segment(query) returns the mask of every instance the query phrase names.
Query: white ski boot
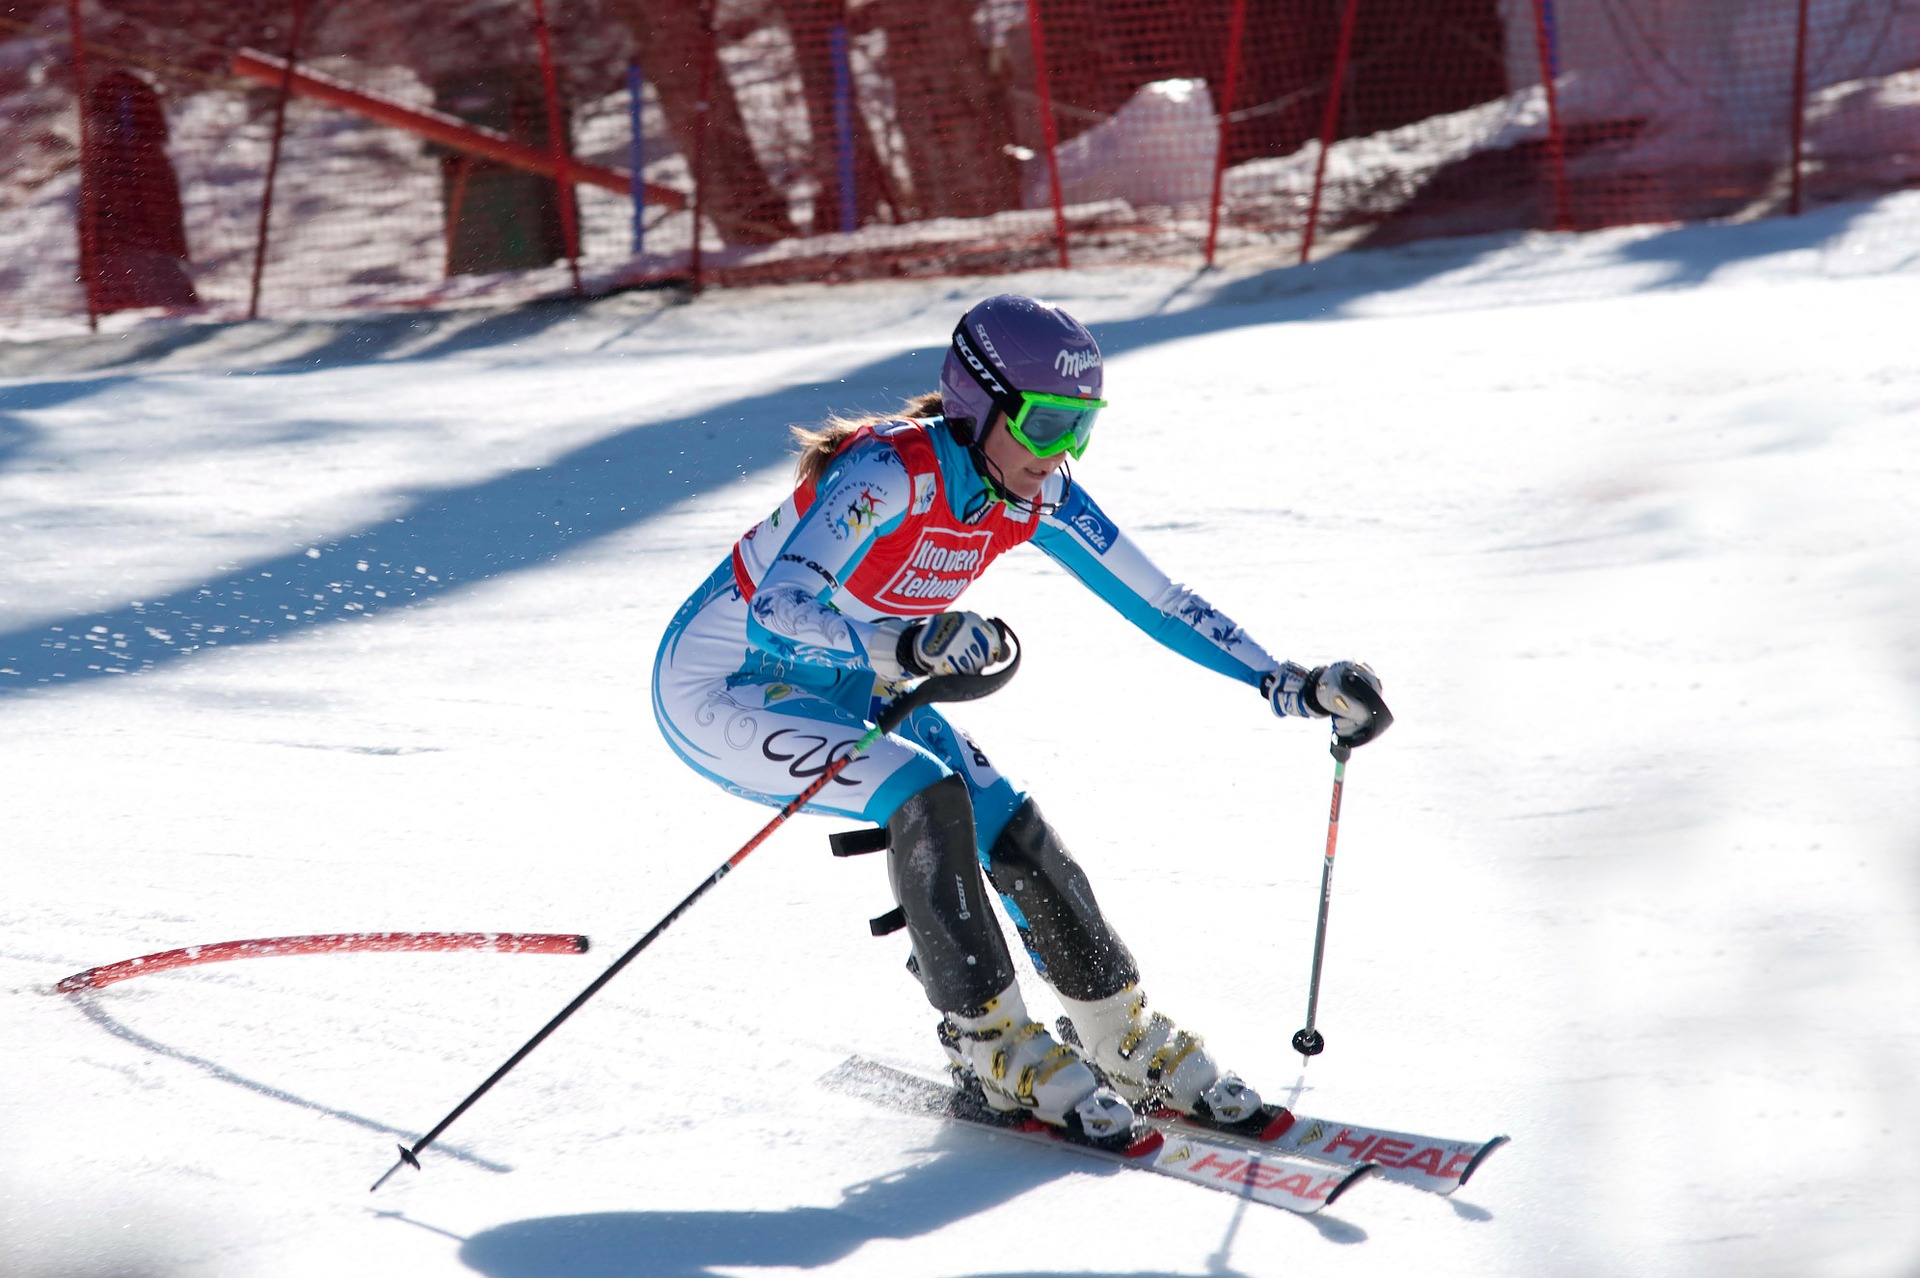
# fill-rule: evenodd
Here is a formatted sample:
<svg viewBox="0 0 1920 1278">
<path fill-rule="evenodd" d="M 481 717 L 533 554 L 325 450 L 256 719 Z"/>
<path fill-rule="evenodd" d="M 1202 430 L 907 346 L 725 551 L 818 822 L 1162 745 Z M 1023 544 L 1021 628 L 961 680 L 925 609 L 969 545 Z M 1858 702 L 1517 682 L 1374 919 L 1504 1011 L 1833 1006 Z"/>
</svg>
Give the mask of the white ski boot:
<svg viewBox="0 0 1920 1278">
<path fill-rule="evenodd" d="M 1137 1118 L 1129 1105 L 1100 1079 L 1075 1049 L 1060 1042 L 1029 1016 L 1016 983 L 988 1002 L 982 1015 L 971 1018 L 949 1013 L 939 1026 L 940 1039 L 958 1076 L 977 1082 L 987 1104 L 1000 1113 L 1026 1112 L 1042 1122 L 1065 1129 L 1094 1144 L 1118 1144 L 1130 1141 Z"/>
<path fill-rule="evenodd" d="M 1144 1111 L 1159 1104 L 1222 1126 L 1240 1123 L 1259 1112 L 1262 1102 L 1257 1092 L 1233 1074 L 1222 1070 L 1198 1036 L 1176 1028 L 1170 1019 L 1158 1013 L 1146 1014 L 1146 996 L 1134 985 L 1104 999 L 1088 1003 L 1061 997 L 1083 1051 L 1120 1095 Z"/>
</svg>

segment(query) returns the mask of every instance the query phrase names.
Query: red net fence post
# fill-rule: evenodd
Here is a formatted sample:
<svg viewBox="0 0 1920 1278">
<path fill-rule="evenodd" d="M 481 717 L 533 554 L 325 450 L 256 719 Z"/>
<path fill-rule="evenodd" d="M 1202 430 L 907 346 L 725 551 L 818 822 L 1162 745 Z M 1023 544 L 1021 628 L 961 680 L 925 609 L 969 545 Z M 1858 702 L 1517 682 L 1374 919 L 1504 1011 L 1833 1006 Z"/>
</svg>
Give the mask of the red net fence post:
<svg viewBox="0 0 1920 1278">
<path fill-rule="evenodd" d="M 1299 263 L 1309 262 L 1322 203 L 1328 155 L 1334 143 L 1338 124 L 1342 93 L 1350 59 L 1353 35 L 1359 10 L 1359 0 L 1345 0 L 1338 37 L 1329 71 L 1319 148 L 1309 202 L 1299 252 Z"/>
<path fill-rule="evenodd" d="M 1028 0 L 1028 20 L 1045 163 L 1059 257 L 1058 264 L 1063 270 L 1070 267 L 1068 238 L 1058 160 L 1058 143 L 1045 45 L 1041 0 Z"/>
<path fill-rule="evenodd" d="M 1236 100 L 1245 26 L 1247 0 L 1234 0 L 1228 36 L 1224 82 L 1219 108 L 1220 112 L 1219 135 L 1215 154 L 1213 182 L 1208 204 L 1208 227 L 1204 252 L 1205 265 L 1210 268 L 1215 265 L 1215 259 L 1223 184 L 1228 152 L 1228 141 Z"/>
<path fill-rule="evenodd" d="M 286 110 L 299 53 L 300 38 L 305 21 L 305 0 L 292 0 L 291 29 L 285 55 L 285 65 L 275 98 L 271 141 L 260 203 L 258 229 L 247 313 L 248 320 L 258 319 L 260 290 L 266 260 L 275 183 L 284 135 Z"/>
<path fill-rule="evenodd" d="M 1877 3 L 1851 18 L 1823 0 L 1806 13 L 1805 57 L 1807 62 L 1801 165 L 1802 199 L 1813 202 L 1858 199 L 1892 189 L 1920 184 L 1920 14 L 1905 4 Z"/>
<path fill-rule="evenodd" d="M 1533 12 L 1540 81 L 1545 99 L 1547 118 L 1547 152 L 1553 195 L 1553 226 L 1555 230 L 1570 230 L 1573 226 L 1566 179 L 1565 140 L 1558 104 L 1557 78 L 1559 74 L 1553 18 L 1553 0 L 1533 0 Z"/>
<path fill-rule="evenodd" d="M 1807 46 L 1810 0 L 1798 0 L 1794 54 L 1792 102 L 1791 108 L 1790 181 L 1789 214 L 1798 216 L 1802 209 L 1802 186 L 1803 152 L 1807 86 Z"/>
<path fill-rule="evenodd" d="M 578 228 L 574 204 L 574 189 L 570 166 L 572 147 L 561 102 L 553 56 L 552 41 L 545 0 L 532 0 L 532 4 L 539 57 L 549 145 L 553 162 L 555 188 L 572 293 L 578 297 L 582 292 L 579 259 Z"/>
</svg>

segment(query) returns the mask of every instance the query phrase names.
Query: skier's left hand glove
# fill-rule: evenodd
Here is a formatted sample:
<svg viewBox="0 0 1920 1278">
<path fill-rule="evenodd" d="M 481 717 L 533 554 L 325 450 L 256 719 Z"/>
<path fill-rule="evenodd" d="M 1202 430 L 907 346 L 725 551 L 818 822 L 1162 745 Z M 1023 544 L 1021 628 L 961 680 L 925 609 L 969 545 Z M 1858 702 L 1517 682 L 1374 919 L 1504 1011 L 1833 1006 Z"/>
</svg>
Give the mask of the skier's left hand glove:
<svg viewBox="0 0 1920 1278">
<path fill-rule="evenodd" d="M 1263 679 L 1262 688 L 1277 715 L 1305 717 L 1332 717 L 1335 736 L 1342 746 L 1353 747 L 1367 743 L 1389 727 L 1394 719 L 1381 694 L 1382 682 L 1369 666 L 1359 662 L 1341 661 L 1310 670 L 1289 661 Z"/>
</svg>

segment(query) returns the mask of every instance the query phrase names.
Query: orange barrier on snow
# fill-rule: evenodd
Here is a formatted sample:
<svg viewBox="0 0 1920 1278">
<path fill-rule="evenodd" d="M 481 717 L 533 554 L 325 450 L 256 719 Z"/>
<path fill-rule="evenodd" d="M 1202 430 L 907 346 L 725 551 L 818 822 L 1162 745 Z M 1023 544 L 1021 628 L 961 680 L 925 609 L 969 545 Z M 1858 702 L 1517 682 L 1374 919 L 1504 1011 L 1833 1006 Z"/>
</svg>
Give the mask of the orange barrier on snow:
<svg viewBox="0 0 1920 1278">
<path fill-rule="evenodd" d="M 471 950 L 511 953 L 585 953 L 590 946 L 587 936 L 576 934 L 474 932 L 380 932 L 299 936 L 235 941 L 175 949 L 92 968 L 62 979 L 54 988 L 56 992 L 73 993 L 100 988 L 132 977 L 190 966 L 248 958 L 312 954 L 381 952 L 437 952 Z"/>
</svg>

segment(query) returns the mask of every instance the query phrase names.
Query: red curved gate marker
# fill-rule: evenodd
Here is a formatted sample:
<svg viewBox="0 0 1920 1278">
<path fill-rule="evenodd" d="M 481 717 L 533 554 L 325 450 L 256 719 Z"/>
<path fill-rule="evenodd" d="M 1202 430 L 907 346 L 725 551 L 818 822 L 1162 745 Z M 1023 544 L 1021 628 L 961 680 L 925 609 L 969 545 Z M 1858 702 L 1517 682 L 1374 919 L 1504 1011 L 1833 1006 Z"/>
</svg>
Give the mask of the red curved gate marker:
<svg viewBox="0 0 1920 1278">
<path fill-rule="evenodd" d="M 375 932 L 300 936 L 233 941 L 175 949 L 92 968 L 62 979 L 53 987 L 56 992 L 73 993 L 100 988 L 132 977 L 202 964 L 257 957 L 332 953 L 482 951 L 513 953 L 585 953 L 590 946 L 587 936 L 576 934 L 485 932 Z"/>
</svg>

